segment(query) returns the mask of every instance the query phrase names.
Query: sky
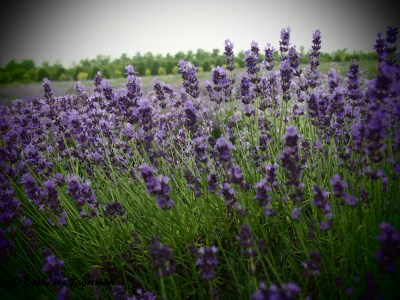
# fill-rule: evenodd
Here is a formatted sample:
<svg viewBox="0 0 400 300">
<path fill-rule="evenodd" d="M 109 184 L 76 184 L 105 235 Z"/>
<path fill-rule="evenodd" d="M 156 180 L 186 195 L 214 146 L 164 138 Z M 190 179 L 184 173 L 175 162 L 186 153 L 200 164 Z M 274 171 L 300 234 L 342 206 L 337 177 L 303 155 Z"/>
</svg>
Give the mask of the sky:
<svg viewBox="0 0 400 300">
<path fill-rule="evenodd" d="M 91 59 L 100 54 L 110 56 L 113 60 L 125 53 L 130 57 L 137 53 L 174 54 L 180 51 L 196 50 L 200 48 L 207 51 L 218 48 L 223 53 L 225 40 L 230 39 L 234 45 L 234 51 L 247 50 L 254 39 L 262 50 L 268 42 L 278 49 L 281 28 L 291 27 L 291 45 L 304 46 L 307 51 L 311 46 L 312 34 L 317 28 L 322 32 L 322 52 L 329 52 L 346 48 L 350 51 L 372 51 L 377 32 L 384 32 L 388 25 L 399 27 L 400 22 L 394 5 L 395 1 L 387 0 L 372 1 L 332 0 L 210 0 L 147 0 L 143 1 L 129 0 L 32 0 L 28 1 L 14 0 L 0 10 L 0 67 L 12 60 L 33 59 L 38 66 L 44 61 L 52 63 L 59 62 L 68 68 L 82 59 Z"/>
</svg>

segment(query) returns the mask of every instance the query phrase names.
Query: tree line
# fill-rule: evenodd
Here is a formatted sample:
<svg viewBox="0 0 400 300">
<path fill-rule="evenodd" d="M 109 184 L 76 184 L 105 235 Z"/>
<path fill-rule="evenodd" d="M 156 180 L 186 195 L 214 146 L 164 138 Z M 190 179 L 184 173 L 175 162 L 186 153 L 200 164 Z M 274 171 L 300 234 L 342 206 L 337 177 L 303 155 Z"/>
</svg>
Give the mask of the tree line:
<svg viewBox="0 0 400 300">
<path fill-rule="evenodd" d="M 155 55 L 150 52 L 144 54 L 138 53 L 131 57 L 124 53 L 118 58 L 111 60 L 110 56 L 100 55 L 93 59 L 82 59 L 79 63 L 75 64 L 71 67 L 67 68 L 60 63 L 51 64 L 47 62 L 43 62 L 41 66 L 37 66 L 32 59 L 27 59 L 20 62 L 12 60 L 0 68 L 0 84 L 19 82 L 25 83 L 42 81 L 46 77 L 53 81 L 85 80 L 93 78 L 97 71 L 101 71 L 103 78 L 119 78 L 124 76 L 125 68 L 126 65 L 133 65 L 139 76 L 152 76 L 178 73 L 178 62 L 181 60 L 190 61 L 202 71 L 207 72 L 216 66 L 224 66 L 226 63 L 224 53 L 218 49 L 214 49 L 210 52 L 199 49 L 195 52 L 191 51 L 183 52 L 179 52 L 174 55 L 169 54 L 163 55 L 159 54 Z M 369 52 L 355 51 L 351 53 L 345 49 L 341 49 L 330 53 L 321 53 L 320 58 L 321 62 L 342 62 L 349 61 L 353 59 L 362 60 L 376 60 L 377 57 L 375 52 Z M 245 67 L 244 52 L 235 53 L 235 65 L 239 68 Z M 304 47 L 300 47 L 300 63 L 308 63 L 308 53 L 304 52 Z M 275 60 L 279 61 L 279 51 L 274 51 Z M 263 55 L 260 52 L 261 60 Z"/>
</svg>

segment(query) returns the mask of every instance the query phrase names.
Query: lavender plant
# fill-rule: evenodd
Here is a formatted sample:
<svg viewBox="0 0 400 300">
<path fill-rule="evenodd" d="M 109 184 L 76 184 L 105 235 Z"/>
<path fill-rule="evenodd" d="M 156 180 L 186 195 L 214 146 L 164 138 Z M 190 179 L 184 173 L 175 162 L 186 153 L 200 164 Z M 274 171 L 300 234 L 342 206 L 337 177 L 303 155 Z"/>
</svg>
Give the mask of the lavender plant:
<svg viewBox="0 0 400 300">
<path fill-rule="evenodd" d="M 378 35 L 376 43 L 378 74 L 368 81 L 358 61 L 352 61 L 344 75 L 332 68 L 327 74 L 320 72 L 321 31 L 313 32 L 308 66 L 301 65 L 295 46 L 290 43 L 291 28 L 282 29 L 278 49 L 281 57 L 280 66 L 274 58 L 275 47 L 266 43 L 264 59 L 260 57 L 258 43 L 253 41 L 244 56 L 245 70 L 236 69 L 232 42 L 225 40 L 226 68 L 219 66 L 212 67 L 210 82 L 202 83 L 192 62 L 180 61 L 178 67 L 183 82 L 168 84 L 158 80 L 153 81 L 153 90 L 147 94 L 133 66 L 126 66 L 123 87 L 115 87 L 97 71 L 93 79 L 93 92 L 89 92 L 79 81 L 71 95 L 55 96 L 49 78 L 43 81 L 44 97 L 0 106 L 0 234 L 1 294 L 8 298 L 78 298 L 151 299 L 158 298 L 281 299 L 369 297 L 399 298 L 399 264 L 400 134 L 400 95 L 397 29 L 389 26 L 386 33 Z M 42 279 L 67 283 L 54 287 L 41 284 Z M 233 71 L 239 74 L 237 83 Z"/>
</svg>

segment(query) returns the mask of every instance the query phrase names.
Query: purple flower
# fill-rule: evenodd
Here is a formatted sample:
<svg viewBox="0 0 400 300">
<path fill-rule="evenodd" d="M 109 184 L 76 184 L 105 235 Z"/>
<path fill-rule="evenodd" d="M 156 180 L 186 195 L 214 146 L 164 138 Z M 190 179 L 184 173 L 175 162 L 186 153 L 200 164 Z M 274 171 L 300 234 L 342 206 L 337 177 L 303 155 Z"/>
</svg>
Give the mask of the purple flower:
<svg viewBox="0 0 400 300">
<path fill-rule="evenodd" d="M 63 211 L 60 216 L 58 220 L 58 224 L 62 226 L 66 226 L 67 218 L 67 212 L 65 211 Z"/>
<path fill-rule="evenodd" d="M 309 64 L 307 68 L 307 74 L 308 86 L 314 89 L 317 85 L 318 78 L 319 74 L 317 71 L 317 69 L 320 64 L 319 56 L 320 54 L 319 50 L 321 49 L 321 34 L 320 30 L 317 30 L 313 32 L 312 41 L 312 48 L 310 52 L 309 53 Z"/>
<path fill-rule="evenodd" d="M 247 117 L 249 117 L 253 115 L 254 113 L 254 106 L 245 104 L 244 107 L 244 112 Z"/>
<path fill-rule="evenodd" d="M 335 89 L 339 86 L 340 80 L 340 74 L 333 68 L 331 68 L 328 73 L 328 80 L 329 92 L 332 93 L 333 93 Z"/>
<path fill-rule="evenodd" d="M 273 284 L 269 287 L 267 287 L 266 283 L 263 281 L 261 281 L 259 287 L 252 295 L 251 299 L 254 300 L 294 300 L 299 299 L 299 294 L 301 290 L 299 286 L 296 283 L 292 282 L 287 283 L 283 283 L 280 288 L 275 284 Z"/>
<path fill-rule="evenodd" d="M 51 85 L 51 81 L 47 78 L 44 78 L 43 80 L 43 84 L 42 84 L 44 91 L 44 97 L 48 100 L 49 100 L 53 97 L 53 93 Z"/>
<path fill-rule="evenodd" d="M 56 186 L 56 181 L 51 179 L 52 180 L 48 180 L 43 183 L 44 187 L 43 191 L 43 195 L 45 198 L 46 204 L 49 209 L 55 213 L 59 213 L 61 208 L 59 199 L 58 198 L 58 193 L 56 189 L 57 185 Z"/>
<path fill-rule="evenodd" d="M 290 92 L 289 92 L 293 75 L 292 67 L 290 65 L 290 61 L 288 60 L 284 60 L 283 62 L 282 60 L 280 67 L 281 81 L 281 85 L 283 96 L 282 94 L 282 99 L 287 102 L 289 99 L 290 101 L 291 96 Z"/>
<path fill-rule="evenodd" d="M 361 87 L 361 83 L 359 66 L 356 60 L 353 60 L 350 65 L 349 68 L 346 73 L 348 79 L 347 90 L 347 95 L 350 101 L 350 104 L 360 110 L 363 111 L 365 108 L 366 103 L 363 103 L 362 100 L 363 96 Z"/>
<path fill-rule="evenodd" d="M 231 160 L 230 150 L 235 148 L 234 147 L 228 140 L 223 137 L 219 137 L 215 144 L 216 151 L 218 156 L 221 161 L 226 162 L 230 162 Z"/>
<path fill-rule="evenodd" d="M 262 179 L 254 185 L 254 187 L 257 191 L 256 195 L 255 195 L 254 199 L 258 200 L 259 206 L 265 206 L 271 202 L 272 200 L 271 195 L 270 197 L 271 188 L 267 178 L 264 178 Z"/>
<path fill-rule="evenodd" d="M 183 122 L 185 125 L 187 127 L 193 132 L 197 131 L 196 130 L 196 122 L 198 117 L 198 113 L 192 101 L 189 100 L 185 102 L 184 109 L 185 113 L 183 118 Z"/>
<path fill-rule="evenodd" d="M 196 266 L 200 267 L 200 269 L 202 273 L 202 278 L 205 280 L 209 280 L 213 278 L 214 276 L 214 271 L 215 267 L 218 263 L 218 261 L 216 257 L 215 256 L 216 251 L 217 253 L 217 248 L 214 246 L 210 247 L 212 248 L 207 248 L 201 247 L 198 251 L 199 256 L 196 261 Z"/>
<path fill-rule="evenodd" d="M 223 197 L 225 201 L 225 204 L 229 206 L 233 206 L 237 203 L 236 194 L 235 190 L 232 188 L 229 182 L 225 182 L 219 185 L 220 189 L 219 195 Z"/>
<path fill-rule="evenodd" d="M 291 216 L 294 220 L 298 220 L 301 212 L 301 207 L 295 207 L 292 212 L 291 215 Z"/>
<path fill-rule="evenodd" d="M 267 163 L 265 167 L 265 170 L 266 178 L 270 186 L 273 188 L 277 187 L 278 184 L 277 179 L 277 170 L 278 166 L 276 163 L 272 164 L 271 163 Z"/>
<path fill-rule="evenodd" d="M 286 128 L 286 132 L 283 137 L 286 147 L 279 155 L 285 173 L 287 184 L 292 186 L 296 188 L 299 188 L 301 176 L 301 166 L 299 154 L 298 149 L 298 144 L 299 136 L 295 128 L 296 127 L 289 126 Z"/>
<path fill-rule="evenodd" d="M 379 63 L 386 59 L 386 40 L 382 37 L 382 33 L 380 31 L 378 34 L 377 32 L 377 38 L 374 47 L 375 51 L 376 50 L 378 57 L 378 61 Z"/>
<path fill-rule="evenodd" d="M 85 88 L 85 87 L 81 81 L 78 81 L 75 85 L 75 91 L 76 91 L 78 95 L 84 95 L 86 93 Z"/>
<path fill-rule="evenodd" d="M 329 193 L 322 189 L 317 185 L 316 184 L 313 188 L 314 197 L 312 203 L 312 205 L 316 206 L 321 212 L 324 216 L 329 222 L 329 223 L 324 222 L 323 225 L 321 221 L 321 224 L 322 230 L 324 230 L 329 229 L 325 226 L 330 226 L 333 217 L 332 208 L 327 199 Z"/>
<path fill-rule="evenodd" d="M 390 223 L 383 222 L 378 225 L 381 231 L 377 238 L 380 244 L 380 248 L 375 253 L 375 257 L 381 268 L 385 271 L 389 273 L 394 273 L 396 270 L 396 262 L 400 257 L 400 234 Z"/>
<path fill-rule="evenodd" d="M 142 88 L 141 79 L 137 77 L 134 73 L 130 72 L 128 73 L 127 71 L 127 77 L 126 82 L 125 84 L 128 92 L 127 95 L 129 99 L 134 100 L 133 105 L 136 106 L 137 101 L 141 99 L 142 94 L 141 89 Z"/>
<path fill-rule="evenodd" d="M 280 39 L 279 43 L 280 47 L 279 48 L 281 55 L 281 59 L 282 61 L 286 59 L 286 56 L 289 49 L 290 41 L 290 34 L 291 30 L 290 27 L 286 27 L 288 28 L 283 28 L 280 33 Z"/>
<path fill-rule="evenodd" d="M 164 92 L 164 83 L 160 82 L 160 81 L 156 79 L 152 82 L 154 82 L 154 86 L 153 88 L 155 92 L 156 96 L 156 98 L 158 101 L 161 108 L 165 108 L 166 106 L 165 98 L 166 99 Z"/>
<path fill-rule="evenodd" d="M 179 71 L 182 76 L 183 80 L 183 88 L 184 86 L 186 92 L 192 96 L 193 98 L 197 98 L 200 94 L 200 92 L 198 88 L 198 80 L 196 72 L 197 71 L 197 67 L 196 67 L 190 62 L 186 62 L 182 60 L 180 61 L 179 62 Z"/>
<path fill-rule="evenodd" d="M 69 112 L 68 119 L 68 127 L 71 132 L 77 135 L 82 133 L 84 129 L 81 116 L 77 111 L 73 110 Z"/>
<path fill-rule="evenodd" d="M 255 95 L 254 97 L 253 88 L 253 84 L 252 84 L 250 79 L 244 76 L 241 80 L 240 87 L 241 99 L 243 104 L 249 104 L 253 102 Z"/>
<path fill-rule="evenodd" d="M 275 63 L 273 56 L 273 55 L 275 48 L 269 43 L 268 42 L 265 48 L 265 58 L 264 63 L 265 67 L 268 71 L 272 71 L 273 68 Z"/>
<path fill-rule="evenodd" d="M 252 235 L 250 227 L 246 224 L 242 224 L 240 228 L 239 235 L 236 237 L 240 244 L 243 250 L 243 255 L 248 258 L 251 257 L 255 256 L 257 254 L 255 241 Z"/>
<path fill-rule="evenodd" d="M 149 291 L 145 292 L 141 289 L 137 289 L 132 297 L 129 297 L 124 287 L 119 285 L 120 286 L 114 286 L 112 290 L 112 294 L 113 300 L 154 300 L 156 299 L 155 295 L 151 292 Z"/>
<path fill-rule="evenodd" d="M 205 138 L 203 137 L 198 137 L 192 140 L 192 141 L 194 145 L 193 151 L 195 155 L 196 160 L 197 160 L 202 163 L 203 163 L 207 162 L 208 158 L 208 147 L 205 141 Z"/>
<path fill-rule="evenodd" d="M 245 51 L 244 56 L 245 54 L 244 60 L 246 63 L 247 70 L 247 74 L 250 76 L 257 76 L 259 71 L 260 71 L 259 58 L 259 50 L 258 45 L 254 40 L 251 44 L 251 50 L 249 50 Z"/>
<path fill-rule="evenodd" d="M 350 195 L 346 193 L 343 194 L 343 199 L 345 203 L 352 207 L 356 207 L 358 204 L 358 199 L 354 196 Z"/>
<path fill-rule="evenodd" d="M 105 206 L 105 214 L 110 218 L 114 218 L 118 216 L 121 216 L 125 214 L 125 211 L 122 206 L 120 202 L 116 201 L 115 201 L 111 203 L 107 203 Z"/>
<path fill-rule="evenodd" d="M 72 196 L 72 197 L 76 202 L 78 206 L 82 206 L 86 203 L 92 208 L 98 205 L 97 200 L 92 190 L 89 186 L 90 186 L 90 182 L 87 180 L 83 180 L 77 176 L 69 176 L 71 175 L 67 176 L 66 180 L 68 184 L 67 193 Z"/>
<path fill-rule="evenodd" d="M 101 93 L 102 89 L 101 87 L 101 83 L 103 79 L 101 75 L 101 72 L 99 71 L 98 70 L 93 79 L 94 87 L 94 92 L 97 93 Z"/>
<path fill-rule="evenodd" d="M 211 193 L 214 193 L 216 189 L 218 182 L 218 178 L 217 174 L 213 173 L 211 173 L 211 174 L 207 176 L 208 187 L 208 191 Z"/>
<path fill-rule="evenodd" d="M 14 193 L 11 189 L 7 188 L 8 189 L 1 190 L 0 193 L 0 223 L 8 225 L 20 214 L 20 202 L 14 197 Z"/>
<path fill-rule="evenodd" d="M 153 237 L 151 241 L 151 256 L 154 267 L 157 271 L 155 276 L 162 277 L 168 276 L 175 272 L 176 266 L 173 256 L 172 249 L 169 247 L 162 244 L 159 237 Z"/>
<path fill-rule="evenodd" d="M 46 273 L 48 277 L 47 281 L 51 284 L 56 282 L 65 281 L 67 278 L 62 275 L 61 269 L 64 265 L 64 261 L 62 260 L 57 259 L 55 255 L 47 251 L 44 251 L 44 264 L 42 268 L 42 272 Z"/>
<path fill-rule="evenodd" d="M 237 184 L 243 187 L 244 185 L 244 178 L 240 167 L 236 165 L 229 168 L 227 171 L 228 180 L 232 183 Z"/>
<path fill-rule="evenodd" d="M 235 68 L 234 62 L 233 43 L 228 39 L 226 39 L 225 42 L 225 50 L 224 54 L 226 59 L 227 64 L 227 68 L 229 71 L 233 71 Z"/>
<path fill-rule="evenodd" d="M 330 183 L 333 188 L 333 195 L 336 197 L 342 197 L 344 192 L 345 187 L 347 187 L 347 185 L 345 181 L 337 174 L 336 174 L 331 178 Z"/>
<path fill-rule="evenodd" d="M 314 250 L 313 249 L 310 253 L 310 257 L 308 261 L 301 262 L 304 269 L 304 274 L 306 277 L 310 277 L 315 276 L 320 274 L 320 265 L 322 257 L 321 255 L 318 251 Z"/>
<path fill-rule="evenodd" d="M 295 127 L 293 126 L 288 126 L 287 128 L 286 126 L 286 131 L 283 137 L 284 138 L 285 146 L 285 147 L 296 148 L 298 147 L 298 144 L 299 136 Z"/>
<path fill-rule="evenodd" d="M 135 75 L 138 73 L 133 69 L 135 68 L 131 65 L 127 65 L 126 67 L 125 65 L 125 75 L 127 76 L 131 75 Z"/>
<path fill-rule="evenodd" d="M 170 192 L 170 188 L 168 184 L 169 180 L 169 177 L 160 175 L 154 178 L 154 170 L 146 164 L 142 164 L 139 168 L 140 172 L 140 175 L 144 180 L 146 184 L 147 192 L 151 194 L 156 196 L 156 201 L 159 207 L 164 210 L 168 210 L 174 206 L 174 202 L 172 200 L 169 195 Z"/>
<path fill-rule="evenodd" d="M 302 71 L 303 70 L 299 70 L 299 55 L 297 52 L 295 47 L 291 47 L 289 50 L 288 57 L 289 62 L 291 67 L 293 71 L 293 75 L 299 77 Z"/>
<path fill-rule="evenodd" d="M 112 88 L 110 84 L 109 80 L 107 80 L 103 79 L 101 82 L 101 86 L 104 97 L 108 100 L 113 100 L 114 98 L 114 96 Z"/>
<path fill-rule="evenodd" d="M 36 185 L 35 181 L 32 176 L 28 173 L 27 173 L 22 176 L 22 182 L 24 186 L 26 195 L 28 199 L 33 201 L 39 208 L 39 209 L 43 209 L 42 196 L 43 193 L 41 189 Z"/>
<path fill-rule="evenodd" d="M 386 114 L 383 110 L 376 110 L 374 111 L 370 111 L 366 119 L 365 130 L 365 137 L 366 141 L 365 150 L 368 155 L 373 162 L 377 163 L 382 160 L 382 152 L 386 147 L 383 141 L 383 139 L 387 134 L 385 126 Z"/>
<path fill-rule="evenodd" d="M 213 82 L 213 86 L 206 80 L 206 89 L 210 98 L 210 100 L 215 102 L 219 104 L 223 102 L 227 102 L 230 98 L 232 91 L 233 85 L 232 87 L 233 82 L 229 79 L 227 73 L 222 67 L 218 66 L 211 70 L 211 77 Z"/>
</svg>

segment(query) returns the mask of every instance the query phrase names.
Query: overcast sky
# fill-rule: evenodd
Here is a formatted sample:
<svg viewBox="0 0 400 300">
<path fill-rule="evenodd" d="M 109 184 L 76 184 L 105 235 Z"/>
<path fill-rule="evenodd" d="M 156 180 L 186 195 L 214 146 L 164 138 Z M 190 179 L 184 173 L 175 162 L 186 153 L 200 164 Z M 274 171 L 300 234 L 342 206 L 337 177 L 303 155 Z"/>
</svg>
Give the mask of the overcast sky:
<svg viewBox="0 0 400 300">
<path fill-rule="evenodd" d="M 262 50 L 268 42 L 278 48 L 280 29 L 290 26 L 292 30 L 291 40 L 293 45 L 310 47 L 312 34 L 315 29 L 320 29 L 322 33 L 322 51 L 329 52 L 340 49 L 371 51 L 378 31 L 385 31 L 387 25 L 399 26 L 399 17 L 392 1 L 388 0 L 373 1 L 329 0 L 239 0 L 203 0 L 172 0 L 168 1 L 154 0 L 137 1 L 97 0 L 37 0 L 26 1 L 14 0 L 11 5 L 2 7 L 0 15 L 0 62 L 2 66 L 10 60 L 34 59 L 37 64 L 47 61 L 54 63 L 58 60 L 65 66 L 71 66 L 73 62 L 78 63 L 81 59 L 94 58 L 99 54 L 110 55 L 112 59 L 119 57 L 124 53 L 131 57 L 138 52 L 143 54 L 149 51 L 155 54 L 174 54 L 180 51 L 194 50 L 201 48 L 208 51 L 217 48 L 223 51 L 225 39 L 229 38 L 233 43 L 236 51 L 248 49 L 252 40 L 257 41 Z"/>
</svg>

